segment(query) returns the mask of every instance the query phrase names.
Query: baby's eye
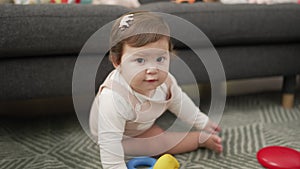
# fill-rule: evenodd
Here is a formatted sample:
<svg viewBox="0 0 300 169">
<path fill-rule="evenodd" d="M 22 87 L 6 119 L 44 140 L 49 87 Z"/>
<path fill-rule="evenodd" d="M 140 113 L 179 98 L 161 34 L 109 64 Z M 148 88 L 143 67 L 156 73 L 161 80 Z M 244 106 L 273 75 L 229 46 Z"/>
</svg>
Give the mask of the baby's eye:
<svg viewBox="0 0 300 169">
<path fill-rule="evenodd" d="M 134 60 L 136 61 L 136 62 L 141 64 L 145 62 L 145 59 L 141 58 L 138 58 Z"/>
<path fill-rule="evenodd" d="M 166 58 L 162 56 L 160 57 L 159 57 L 155 60 L 158 62 L 163 63 L 166 59 Z"/>
</svg>

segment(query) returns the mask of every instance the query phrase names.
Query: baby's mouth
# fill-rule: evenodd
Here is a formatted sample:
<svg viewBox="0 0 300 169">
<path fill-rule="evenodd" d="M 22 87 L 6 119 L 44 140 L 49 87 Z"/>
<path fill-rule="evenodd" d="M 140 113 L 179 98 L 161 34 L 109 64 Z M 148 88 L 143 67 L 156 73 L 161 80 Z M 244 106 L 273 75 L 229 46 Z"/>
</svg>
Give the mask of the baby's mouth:
<svg viewBox="0 0 300 169">
<path fill-rule="evenodd" d="M 149 83 L 152 83 L 158 81 L 157 79 L 145 79 L 147 80 L 143 80 Z"/>
</svg>

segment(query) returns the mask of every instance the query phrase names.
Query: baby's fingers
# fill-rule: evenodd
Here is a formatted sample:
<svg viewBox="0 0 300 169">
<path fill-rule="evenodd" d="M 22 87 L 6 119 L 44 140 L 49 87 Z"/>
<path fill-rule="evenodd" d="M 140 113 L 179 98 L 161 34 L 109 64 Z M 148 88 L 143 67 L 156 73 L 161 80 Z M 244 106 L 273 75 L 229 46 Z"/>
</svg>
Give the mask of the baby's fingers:
<svg viewBox="0 0 300 169">
<path fill-rule="evenodd" d="M 205 131 L 211 133 L 215 134 L 216 132 L 220 132 L 221 130 L 221 128 L 215 123 L 211 121 L 210 120 L 204 129 Z"/>
</svg>

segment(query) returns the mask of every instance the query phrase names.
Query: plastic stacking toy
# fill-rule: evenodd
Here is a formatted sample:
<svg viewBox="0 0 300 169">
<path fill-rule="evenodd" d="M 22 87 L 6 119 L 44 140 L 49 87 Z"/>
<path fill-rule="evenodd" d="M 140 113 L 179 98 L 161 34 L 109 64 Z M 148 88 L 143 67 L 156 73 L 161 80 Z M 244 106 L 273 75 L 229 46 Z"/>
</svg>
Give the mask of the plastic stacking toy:
<svg viewBox="0 0 300 169">
<path fill-rule="evenodd" d="M 129 162 L 128 160 L 127 167 L 129 169 L 137 169 L 137 167 L 141 167 L 144 166 L 151 167 L 148 169 L 153 169 L 153 167 L 157 160 L 153 158 L 147 156 L 144 156 L 140 157 L 136 157 L 132 159 Z"/>
<path fill-rule="evenodd" d="M 139 167 L 150 167 L 147 169 L 178 169 L 180 166 L 179 162 L 176 159 L 176 158 L 169 154 L 166 154 L 162 156 L 157 160 L 151 157 L 145 156 L 140 157 L 136 157 L 127 162 L 127 168 L 129 169 L 136 169 Z"/>
<path fill-rule="evenodd" d="M 263 166 L 269 169 L 300 169 L 300 152 L 290 148 L 281 146 L 269 146 L 264 148 L 263 148 L 258 151 L 257 156 L 258 162 Z"/>
<path fill-rule="evenodd" d="M 176 158 L 169 154 L 164 154 L 166 155 L 161 156 L 157 161 L 154 166 L 153 169 L 177 169 L 181 166 L 180 165 Z"/>
</svg>

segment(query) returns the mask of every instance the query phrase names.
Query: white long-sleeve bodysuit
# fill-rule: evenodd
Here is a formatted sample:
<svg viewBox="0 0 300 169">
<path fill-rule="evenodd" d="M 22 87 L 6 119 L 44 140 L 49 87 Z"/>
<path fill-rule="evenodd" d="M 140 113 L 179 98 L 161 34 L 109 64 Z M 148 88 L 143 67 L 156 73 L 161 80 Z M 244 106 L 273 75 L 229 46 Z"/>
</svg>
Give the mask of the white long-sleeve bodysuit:
<svg viewBox="0 0 300 169">
<path fill-rule="evenodd" d="M 110 73 L 105 82 L 101 86 L 96 96 L 91 109 L 90 116 L 90 127 L 92 135 L 97 138 L 100 149 L 101 162 L 104 169 L 127 169 L 124 159 L 124 153 L 122 145 L 122 139 L 126 136 L 133 137 L 140 134 L 151 127 L 154 123 L 156 119 L 164 113 L 167 108 L 169 110 L 181 119 L 191 124 L 198 129 L 203 129 L 208 121 L 208 116 L 202 113 L 199 109 L 193 102 L 181 89 L 178 85 L 174 77 L 170 74 L 168 76 L 168 80 L 156 89 L 155 92 L 151 98 L 148 97 L 133 91 L 117 69 Z"/>
</svg>

